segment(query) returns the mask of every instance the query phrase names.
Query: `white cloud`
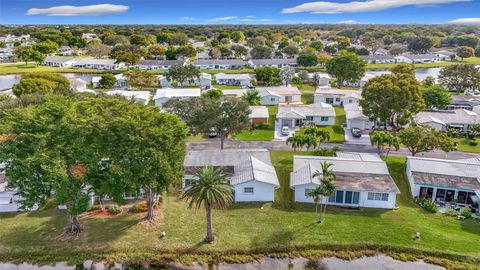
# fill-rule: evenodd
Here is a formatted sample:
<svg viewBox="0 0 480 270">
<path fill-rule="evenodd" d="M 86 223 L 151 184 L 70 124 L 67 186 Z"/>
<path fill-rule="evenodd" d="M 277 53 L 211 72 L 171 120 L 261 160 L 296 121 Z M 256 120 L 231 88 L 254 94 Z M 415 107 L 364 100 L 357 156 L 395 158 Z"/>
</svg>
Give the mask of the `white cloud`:
<svg viewBox="0 0 480 270">
<path fill-rule="evenodd" d="M 452 3 L 461 2 L 469 2 L 473 0 L 368 0 L 364 1 L 355 1 L 342 3 L 322 1 L 305 3 L 294 7 L 282 9 L 282 13 L 298 13 L 307 12 L 317 14 L 326 14 L 349 13 L 366 12 L 377 11 L 396 8 L 407 6 L 428 6 Z"/>
<path fill-rule="evenodd" d="M 180 20 L 185 21 L 195 20 L 195 18 L 193 17 L 181 17 Z"/>
<path fill-rule="evenodd" d="M 450 23 L 461 24 L 480 24 L 480 18 L 460 18 L 453 20 L 449 21 Z"/>
<path fill-rule="evenodd" d="M 219 17 L 210 19 L 207 21 L 213 22 L 217 22 L 226 21 L 233 20 L 239 18 L 236 16 L 229 16 L 225 17 Z"/>
<path fill-rule="evenodd" d="M 27 15 L 36 15 L 45 14 L 49 16 L 94 16 L 106 14 L 120 13 L 125 12 L 130 8 L 124 5 L 102 4 L 97 5 L 77 6 L 67 6 L 69 5 L 61 6 L 56 6 L 48 8 L 31 8 L 27 10 Z"/>
<path fill-rule="evenodd" d="M 339 21 L 338 24 L 360 24 L 356 21 L 352 20 L 346 20 L 342 21 Z"/>
</svg>

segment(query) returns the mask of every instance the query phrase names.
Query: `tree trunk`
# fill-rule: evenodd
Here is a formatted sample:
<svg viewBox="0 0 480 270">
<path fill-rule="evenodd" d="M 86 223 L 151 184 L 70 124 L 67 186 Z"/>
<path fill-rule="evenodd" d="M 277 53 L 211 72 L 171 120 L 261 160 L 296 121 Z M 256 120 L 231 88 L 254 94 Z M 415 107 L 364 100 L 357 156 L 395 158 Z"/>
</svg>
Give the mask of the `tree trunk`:
<svg viewBox="0 0 480 270">
<path fill-rule="evenodd" d="M 104 211 L 105 210 L 105 206 L 104 206 L 102 197 L 99 197 L 99 202 L 101 209 L 101 211 Z"/>
<path fill-rule="evenodd" d="M 154 213 L 154 207 L 155 195 L 153 191 L 149 188 L 146 189 L 147 208 L 147 215 L 145 216 L 145 220 L 148 221 L 154 221 L 155 218 Z"/>
<path fill-rule="evenodd" d="M 213 230 L 212 217 L 211 206 L 209 205 L 207 205 L 206 210 L 207 228 L 207 234 L 205 240 L 208 243 L 212 243 L 214 240 Z"/>
<path fill-rule="evenodd" d="M 77 215 L 71 215 L 69 220 L 69 224 L 67 230 L 68 233 L 77 234 L 81 232 L 82 230 L 79 220 Z"/>
<path fill-rule="evenodd" d="M 221 148 L 223 151 L 224 147 L 224 143 L 225 137 L 224 135 L 220 135 L 221 144 Z"/>
</svg>

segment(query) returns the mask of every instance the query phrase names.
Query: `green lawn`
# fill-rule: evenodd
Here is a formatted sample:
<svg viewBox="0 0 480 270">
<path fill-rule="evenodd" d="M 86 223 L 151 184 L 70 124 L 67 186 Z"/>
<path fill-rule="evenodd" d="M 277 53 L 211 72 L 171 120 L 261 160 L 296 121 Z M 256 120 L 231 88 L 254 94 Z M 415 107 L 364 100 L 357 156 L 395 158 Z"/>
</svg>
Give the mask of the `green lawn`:
<svg viewBox="0 0 480 270">
<path fill-rule="evenodd" d="M 301 100 L 303 104 L 313 104 L 314 102 L 314 92 L 303 92 L 301 96 Z"/>
<path fill-rule="evenodd" d="M 427 251 L 436 256 L 448 256 L 453 253 L 460 258 L 468 255 L 477 259 L 470 265 L 480 262 L 480 225 L 470 220 L 459 221 L 451 217 L 427 213 L 413 204 L 408 194 L 408 183 L 405 178 L 405 158 L 394 157 L 388 158 L 388 165 L 393 177 L 404 194 L 397 196 L 398 210 L 362 209 L 345 209 L 329 206 L 327 211 L 326 222 L 321 225 L 315 223 L 316 217 L 314 204 L 292 204 L 293 197 L 288 185 L 293 152 L 271 152 L 272 159 L 278 173 L 282 187 L 277 193 L 276 203 L 255 203 L 235 204 L 228 209 L 214 212 L 214 230 L 218 240 L 212 245 L 201 244 L 205 231 L 205 215 L 203 210 L 189 210 L 187 204 L 179 200 L 173 195 L 166 196 L 160 224 L 155 227 L 147 227 L 138 223 L 141 214 L 123 213 L 115 217 L 82 217 L 82 223 L 88 228 L 80 238 L 73 240 L 63 240 L 58 237 L 67 219 L 66 212 L 55 210 L 45 210 L 29 213 L 18 213 L 0 214 L 0 257 L 4 261 L 32 261 L 41 262 L 64 261 L 76 262 L 88 259 L 154 261 L 163 258 L 175 259 L 191 254 L 211 252 L 216 256 L 234 253 L 237 259 L 244 253 L 249 253 L 254 250 L 266 252 L 280 248 L 292 249 L 299 246 L 315 249 L 328 249 L 319 254 L 328 254 L 351 257 L 355 255 L 354 247 L 386 250 L 398 254 L 403 249 L 413 252 Z M 291 252 L 292 256 L 311 256 L 316 253 Z M 334 249 L 346 249 L 350 247 L 351 253 L 336 253 Z M 421 240 L 413 240 L 414 232 L 421 232 Z M 166 238 L 159 238 L 160 232 L 166 232 Z"/>
<path fill-rule="evenodd" d="M 454 141 L 458 143 L 458 149 L 456 150 L 464 152 L 480 153 L 480 145 L 480 140 L 478 139 L 477 138 L 477 142 L 479 142 L 476 146 L 473 146 L 468 143 L 471 141 L 465 138 L 455 138 Z"/>
<path fill-rule="evenodd" d="M 107 73 L 105 72 L 112 73 L 118 73 L 122 71 L 110 71 L 91 69 L 64 68 L 57 67 L 53 67 L 39 66 L 30 62 L 27 66 L 25 63 L 16 63 L 14 64 L 0 64 L 0 75 L 13 74 L 20 74 L 32 72 L 47 72 L 70 73 Z"/>
<path fill-rule="evenodd" d="M 315 91 L 316 89 L 317 88 L 313 85 L 309 84 L 303 84 L 299 85 L 293 85 L 296 86 L 299 90 L 304 91 Z"/>
<path fill-rule="evenodd" d="M 328 131 L 330 134 L 330 138 L 329 142 L 334 143 L 341 143 L 345 142 L 345 137 L 344 130 L 342 126 L 345 121 L 346 121 L 344 108 L 340 107 L 334 107 L 336 115 L 335 120 L 335 124 L 332 126 L 317 126 L 321 129 Z M 301 129 L 296 133 L 301 134 L 303 130 L 303 129 Z M 304 95 L 302 95 L 302 100 L 303 102 Z"/>
<path fill-rule="evenodd" d="M 472 57 L 468 58 L 465 58 L 462 62 L 461 60 L 455 61 L 444 61 L 432 63 L 420 64 L 415 64 L 415 67 L 420 68 L 424 68 L 443 67 L 460 63 L 468 63 L 477 65 L 480 64 L 480 57 Z M 387 69 L 391 68 L 397 64 L 369 64 L 367 65 L 367 69 Z"/>
<path fill-rule="evenodd" d="M 213 87 L 211 88 L 213 88 L 221 90 L 240 89 L 241 89 L 243 88 L 239 85 L 237 86 L 225 85 L 221 85 L 215 84 L 211 86 Z"/>
<path fill-rule="evenodd" d="M 234 138 L 235 140 L 246 141 L 270 141 L 274 139 L 274 134 L 276 115 L 278 111 L 278 106 L 267 106 L 269 113 L 269 120 L 268 124 L 257 125 L 254 129 L 250 130 L 246 130 L 238 134 Z"/>
</svg>

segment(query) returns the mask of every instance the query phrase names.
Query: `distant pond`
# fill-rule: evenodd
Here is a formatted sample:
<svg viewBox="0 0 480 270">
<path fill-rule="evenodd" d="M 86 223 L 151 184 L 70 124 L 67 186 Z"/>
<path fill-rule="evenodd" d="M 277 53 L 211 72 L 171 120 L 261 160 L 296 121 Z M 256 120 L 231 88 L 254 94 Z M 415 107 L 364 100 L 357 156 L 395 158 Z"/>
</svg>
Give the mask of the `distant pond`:
<svg viewBox="0 0 480 270">
<path fill-rule="evenodd" d="M 272 269 L 281 270 L 338 270 L 361 269 L 392 270 L 441 270 L 445 268 L 420 261 L 410 262 L 406 262 L 398 261 L 383 255 L 378 255 L 373 257 L 363 257 L 355 260 L 349 261 L 331 257 L 314 260 L 309 260 L 305 258 L 297 258 L 293 259 L 283 258 L 275 258 L 265 257 L 262 261 L 242 264 L 236 264 L 220 263 L 215 265 L 203 266 L 199 265 L 189 266 L 180 265 L 173 263 L 166 265 L 124 265 L 117 263 L 111 266 L 107 266 L 102 263 L 92 263 L 92 261 L 87 261 L 82 264 L 74 266 L 70 266 L 65 263 L 58 263 L 54 265 L 39 266 L 24 263 L 19 265 L 8 263 L 0 263 L 0 270 L 76 270 L 80 269 L 91 270 L 158 270 L 162 269 L 181 270 L 248 270 L 255 269 L 268 270 Z"/>
</svg>

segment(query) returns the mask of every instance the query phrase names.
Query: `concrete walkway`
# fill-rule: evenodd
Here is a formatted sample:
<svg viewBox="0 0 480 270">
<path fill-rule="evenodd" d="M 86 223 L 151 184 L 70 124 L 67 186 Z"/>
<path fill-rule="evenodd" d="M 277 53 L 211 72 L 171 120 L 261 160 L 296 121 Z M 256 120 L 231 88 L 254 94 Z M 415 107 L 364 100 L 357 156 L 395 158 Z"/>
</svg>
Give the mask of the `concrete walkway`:
<svg viewBox="0 0 480 270">
<path fill-rule="evenodd" d="M 240 141 L 226 140 L 224 147 L 226 149 L 253 149 L 264 148 L 269 150 L 278 151 L 283 150 L 292 151 L 291 146 L 281 141 Z M 455 151 L 447 153 L 440 151 L 433 151 L 431 152 L 421 153 L 416 156 L 422 157 L 426 157 L 446 159 L 453 159 L 451 160 L 470 158 L 476 156 L 480 156 L 479 154 L 468 153 Z M 340 147 L 342 151 L 376 153 L 377 151 L 376 147 L 369 145 L 339 144 L 327 143 L 323 143 L 321 147 L 331 148 L 335 146 Z M 191 142 L 187 144 L 187 149 L 192 150 L 220 149 L 220 139 L 208 139 L 201 142 Z M 398 151 L 391 151 L 390 156 L 410 156 L 410 152 L 405 148 L 402 148 Z"/>
</svg>

